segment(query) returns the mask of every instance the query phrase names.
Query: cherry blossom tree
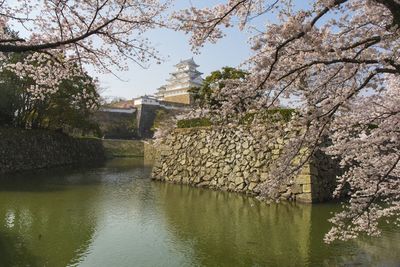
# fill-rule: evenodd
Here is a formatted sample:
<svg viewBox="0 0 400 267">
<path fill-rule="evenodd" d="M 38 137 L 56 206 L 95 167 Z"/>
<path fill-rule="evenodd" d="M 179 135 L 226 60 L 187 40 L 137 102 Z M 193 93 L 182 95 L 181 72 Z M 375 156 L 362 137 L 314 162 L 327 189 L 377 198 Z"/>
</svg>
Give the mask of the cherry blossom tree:
<svg viewBox="0 0 400 267">
<path fill-rule="evenodd" d="M 33 78 L 36 72 L 40 75 L 48 75 L 53 78 L 53 73 L 40 72 L 42 69 L 46 70 L 53 65 L 50 60 L 45 66 L 39 64 L 32 66 L 22 64 L 24 57 L 29 55 L 14 53 L 10 53 L 7 61 L 10 65 L 14 64 L 16 69 L 3 68 L 0 72 L 0 124 L 15 127 L 28 129 L 43 128 L 55 130 L 63 130 L 71 132 L 77 130 L 81 132 L 87 132 L 97 129 L 91 119 L 92 113 L 99 108 L 100 102 L 96 86 L 97 82 L 88 75 L 84 75 L 79 70 L 77 65 L 75 69 L 76 76 L 70 75 L 70 78 L 62 80 L 58 85 L 50 84 L 44 84 L 38 85 Z"/>
<path fill-rule="evenodd" d="M 40 1 L 17 1 L 17 5 L 13 2 L 3 1 L 0 6 L 0 25 L 3 29 L 8 25 L 15 26 L 20 24 L 26 31 L 26 38 L 10 37 L 3 31 L 0 36 L 0 52 L 48 51 L 54 49 L 59 49 L 83 63 L 91 63 L 108 70 L 111 64 L 123 69 L 127 66 L 123 64 L 127 58 L 139 63 L 148 60 L 148 56 L 158 58 L 155 50 L 149 46 L 149 41 L 145 38 L 141 38 L 142 34 L 148 30 L 162 25 L 162 14 L 168 6 L 167 2 L 163 4 L 156 0 L 148 0 L 140 1 L 128 0 L 96 1 L 92 0 L 78 1 L 44 0 Z"/>
<path fill-rule="evenodd" d="M 7 68 L 14 71 L 19 75 L 29 75 L 36 82 L 30 90 L 39 97 L 44 97 L 43 93 L 54 93 L 61 81 L 76 76 L 77 65 L 85 76 L 84 66 L 89 64 L 102 72 L 112 72 L 127 69 L 127 61 L 131 60 L 143 66 L 151 59 L 159 61 L 160 57 L 147 38 L 143 37 L 144 32 L 163 25 L 162 13 L 168 8 L 168 1 L 148 0 L 139 1 L 133 0 L 92 0 L 76 1 L 54 0 L 19 0 L 13 1 L 5 0 L 0 3 L 0 53 L 1 69 Z M 7 53 L 30 53 L 25 59 L 25 61 L 18 64 L 4 64 Z M 19 34 L 13 34 L 16 30 Z"/>
<path fill-rule="evenodd" d="M 335 197 L 347 192 L 350 201 L 343 203 L 343 210 L 332 217 L 333 227 L 325 238 L 326 242 L 356 238 L 361 233 L 374 236 L 379 234 L 379 225 L 385 218 L 398 225 L 400 216 L 400 19 L 400 0 L 315 0 L 306 8 L 301 9 L 288 0 L 227 0 L 224 4 L 202 9 L 192 8 L 175 13 L 174 17 L 180 22 L 180 29 L 192 34 L 191 43 L 195 51 L 208 42 L 216 42 L 224 36 L 224 28 L 237 26 L 241 29 L 252 29 L 252 19 L 272 18 L 275 23 L 266 23 L 265 30 L 255 30 L 251 42 L 254 53 L 244 64 L 249 74 L 244 81 L 227 83 L 225 87 L 215 93 L 217 99 L 219 95 L 230 96 L 229 101 L 225 101 L 219 111 L 219 118 L 237 118 L 231 114 L 252 110 L 267 109 L 275 106 L 284 97 L 295 101 L 298 108 L 298 116 L 294 116 L 288 127 L 302 127 L 301 135 L 291 139 L 285 149 L 285 156 L 279 160 L 272 176 L 278 178 L 266 185 L 263 194 L 268 195 L 270 187 L 278 186 L 309 160 L 312 154 L 328 136 L 332 143 L 325 152 L 339 159 L 345 173 L 338 178 L 338 185 Z M 290 163 L 305 147 L 310 153 L 300 160 L 299 166 L 291 167 Z"/>
</svg>

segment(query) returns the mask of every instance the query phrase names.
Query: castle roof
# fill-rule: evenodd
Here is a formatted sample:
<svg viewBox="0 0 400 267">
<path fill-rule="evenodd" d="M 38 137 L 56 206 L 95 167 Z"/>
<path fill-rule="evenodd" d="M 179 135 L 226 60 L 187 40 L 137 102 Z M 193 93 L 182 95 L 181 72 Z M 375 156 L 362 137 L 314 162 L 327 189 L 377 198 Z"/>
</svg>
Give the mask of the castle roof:
<svg viewBox="0 0 400 267">
<path fill-rule="evenodd" d="M 167 80 L 167 84 L 157 89 L 157 93 L 155 94 L 158 99 L 163 99 L 166 97 L 171 97 L 177 95 L 185 95 L 190 94 L 189 89 L 193 87 L 197 87 L 201 85 L 203 81 L 202 76 L 201 78 L 202 73 L 197 70 L 198 65 L 194 62 L 193 58 L 185 60 L 181 60 L 178 64 L 175 65 L 175 71 L 171 73 L 169 78 Z"/>
<path fill-rule="evenodd" d="M 174 66 L 177 67 L 187 65 L 192 66 L 199 67 L 199 65 L 197 65 L 194 61 L 193 57 L 191 58 L 186 60 L 182 60 L 177 64 Z"/>
</svg>

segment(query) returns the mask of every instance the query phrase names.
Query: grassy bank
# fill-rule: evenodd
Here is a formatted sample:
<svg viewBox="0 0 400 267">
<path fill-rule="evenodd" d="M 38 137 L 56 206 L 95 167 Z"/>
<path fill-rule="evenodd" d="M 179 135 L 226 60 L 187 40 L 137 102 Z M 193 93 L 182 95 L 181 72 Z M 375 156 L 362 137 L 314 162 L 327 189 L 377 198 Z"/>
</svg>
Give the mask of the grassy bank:
<svg viewBox="0 0 400 267">
<path fill-rule="evenodd" d="M 143 141 L 139 140 L 112 140 L 106 139 L 102 141 L 105 152 L 107 158 L 120 157 L 143 157 L 144 155 L 144 145 Z"/>
</svg>

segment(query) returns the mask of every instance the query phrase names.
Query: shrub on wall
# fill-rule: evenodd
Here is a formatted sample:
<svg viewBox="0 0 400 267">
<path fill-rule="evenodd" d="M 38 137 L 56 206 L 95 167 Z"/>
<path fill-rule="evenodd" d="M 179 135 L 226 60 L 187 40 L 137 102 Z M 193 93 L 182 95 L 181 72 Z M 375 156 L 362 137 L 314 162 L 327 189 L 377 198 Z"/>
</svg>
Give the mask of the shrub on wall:
<svg viewBox="0 0 400 267">
<path fill-rule="evenodd" d="M 261 115 L 262 120 L 267 121 L 281 121 L 288 122 L 291 118 L 295 111 L 295 109 L 280 108 L 278 109 L 273 109 L 267 110 L 261 113 L 247 113 L 240 119 L 239 124 L 244 125 L 252 123 L 256 115 Z M 196 118 L 192 119 L 188 119 L 180 120 L 177 123 L 177 127 L 180 128 L 206 127 L 211 126 L 212 122 L 207 118 Z"/>
<path fill-rule="evenodd" d="M 177 127 L 180 128 L 184 128 L 203 127 L 207 127 L 212 125 L 212 122 L 207 118 L 196 118 L 192 119 L 188 119 L 180 120 L 177 122 Z"/>
<path fill-rule="evenodd" d="M 155 114 L 155 118 L 152 126 L 151 131 L 155 132 L 157 129 L 161 127 L 163 122 L 168 121 L 173 115 L 171 111 L 163 108 L 164 109 L 160 109 L 156 110 Z"/>
</svg>

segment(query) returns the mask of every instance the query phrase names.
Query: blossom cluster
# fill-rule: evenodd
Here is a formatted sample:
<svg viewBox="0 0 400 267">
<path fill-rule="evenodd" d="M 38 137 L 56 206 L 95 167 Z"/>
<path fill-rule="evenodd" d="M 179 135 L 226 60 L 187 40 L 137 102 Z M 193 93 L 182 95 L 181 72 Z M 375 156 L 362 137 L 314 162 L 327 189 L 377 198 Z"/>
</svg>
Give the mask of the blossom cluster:
<svg viewBox="0 0 400 267">
<path fill-rule="evenodd" d="M 37 84 L 30 89 L 35 97 L 42 98 L 44 93 L 42 83 L 56 90 L 57 83 L 65 77 L 66 73 L 72 69 L 68 66 L 62 71 L 63 64 L 78 65 L 82 70 L 86 65 L 90 65 L 100 72 L 113 72 L 128 69 L 128 61 L 133 61 L 142 66 L 146 66 L 151 59 L 159 62 L 161 58 L 144 33 L 154 28 L 163 26 L 163 14 L 169 5 L 169 1 L 147 0 L 142 1 L 130 0 L 114 0 L 96 1 L 92 0 L 80 1 L 48 1 L 18 0 L 0 2 L 0 59 L 4 59 L 7 53 L 37 52 L 31 58 L 11 68 L 21 74 L 27 74 L 36 79 Z M 47 67 L 41 66 L 35 71 L 30 63 L 31 61 L 53 61 L 52 66 Z M 57 60 L 61 53 L 63 57 L 61 65 Z M 25 29 L 18 33 L 13 32 L 17 28 Z M 57 67 L 57 71 L 50 71 L 55 66 Z"/>
</svg>

